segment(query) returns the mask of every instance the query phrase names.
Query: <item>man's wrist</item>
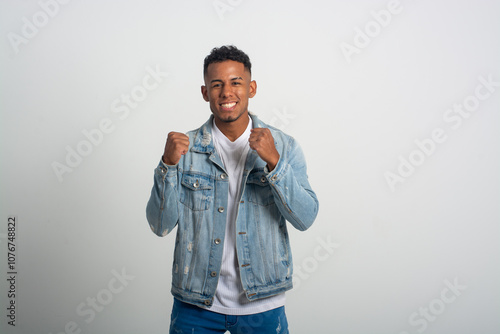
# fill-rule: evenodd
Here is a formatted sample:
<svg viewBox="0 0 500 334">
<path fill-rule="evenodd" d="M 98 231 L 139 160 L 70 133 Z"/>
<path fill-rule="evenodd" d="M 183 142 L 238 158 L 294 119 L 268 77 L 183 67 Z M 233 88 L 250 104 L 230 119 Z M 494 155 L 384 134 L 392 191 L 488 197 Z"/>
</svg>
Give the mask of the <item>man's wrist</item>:
<svg viewBox="0 0 500 334">
<path fill-rule="evenodd" d="M 177 164 L 170 163 L 168 160 L 167 162 L 164 156 L 162 156 L 161 160 L 164 165 L 170 166 L 174 166 Z"/>
<path fill-rule="evenodd" d="M 272 161 L 271 162 L 267 162 L 267 165 L 266 165 L 269 171 L 270 171 L 274 170 L 277 165 L 279 161 L 280 156 L 278 154 L 278 157 Z"/>
</svg>

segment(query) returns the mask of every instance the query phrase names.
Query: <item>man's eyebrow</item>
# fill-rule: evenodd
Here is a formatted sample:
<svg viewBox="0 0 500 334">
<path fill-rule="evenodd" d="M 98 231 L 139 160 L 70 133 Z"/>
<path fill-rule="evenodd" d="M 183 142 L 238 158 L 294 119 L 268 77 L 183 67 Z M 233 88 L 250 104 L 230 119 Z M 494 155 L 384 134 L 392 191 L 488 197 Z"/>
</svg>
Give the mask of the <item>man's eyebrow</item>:
<svg viewBox="0 0 500 334">
<path fill-rule="evenodd" d="M 238 80 L 243 80 L 243 78 L 241 77 L 235 77 L 231 79 L 231 81 Z M 219 82 L 224 82 L 220 79 L 215 79 L 210 81 L 212 82 L 210 83 Z"/>
</svg>

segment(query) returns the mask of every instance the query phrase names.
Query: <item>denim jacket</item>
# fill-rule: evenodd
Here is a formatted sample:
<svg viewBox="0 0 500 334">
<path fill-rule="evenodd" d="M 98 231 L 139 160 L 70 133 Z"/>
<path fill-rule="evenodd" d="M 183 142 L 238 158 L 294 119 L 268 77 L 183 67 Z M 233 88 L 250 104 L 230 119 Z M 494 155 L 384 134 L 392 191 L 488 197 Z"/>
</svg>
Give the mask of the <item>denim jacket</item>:
<svg viewBox="0 0 500 334">
<path fill-rule="evenodd" d="M 219 155 L 215 149 L 212 137 L 212 116 L 203 126 L 187 133 L 190 142 L 188 153 L 182 156 L 178 164 L 170 166 L 160 162 L 154 173 L 154 183 L 146 211 L 148 221 L 153 232 L 159 236 L 166 236 L 177 226 L 172 275 L 172 294 L 181 301 L 210 308 L 216 290 L 221 266 L 226 223 L 226 210 L 228 199 L 228 176 Z M 308 181 L 304 156 L 296 141 L 281 131 L 260 121 L 255 115 L 250 114 L 254 127 L 269 128 L 280 156 L 279 161 L 273 171 L 269 172 L 265 163 L 253 149 L 249 151 L 243 173 L 236 228 L 236 241 L 237 255 L 242 285 L 249 301 L 271 296 L 292 289 L 293 264 L 286 221 L 302 232 L 311 226 L 318 212 L 318 200 Z"/>
</svg>

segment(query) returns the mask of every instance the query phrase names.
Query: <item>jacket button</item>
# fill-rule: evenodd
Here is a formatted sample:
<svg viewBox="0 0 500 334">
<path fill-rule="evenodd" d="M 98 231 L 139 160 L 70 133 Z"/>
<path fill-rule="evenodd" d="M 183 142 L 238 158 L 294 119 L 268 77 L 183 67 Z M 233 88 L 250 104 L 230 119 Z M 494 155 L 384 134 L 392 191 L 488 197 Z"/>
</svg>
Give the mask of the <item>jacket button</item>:
<svg viewBox="0 0 500 334">
<path fill-rule="evenodd" d="M 211 301 L 209 300 L 205 300 L 204 303 L 207 307 L 208 306 L 211 304 Z"/>
<path fill-rule="evenodd" d="M 266 182 L 266 177 L 264 176 L 261 177 L 261 182 L 264 183 Z"/>
<path fill-rule="evenodd" d="M 223 207 L 219 207 L 218 210 L 221 214 L 222 213 L 224 212 L 224 208 Z"/>
<path fill-rule="evenodd" d="M 227 174 L 223 173 L 225 174 L 221 174 L 221 176 L 220 176 L 222 180 L 223 180 L 227 178 Z"/>
<path fill-rule="evenodd" d="M 271 179 L 274 181 L 278 180 L 277 179 L 277 175 L 273 175 Z"/>
<path fill-rule="evenodd" d="M 217 246 L 218 245 L 221 243 L 221 239 L 219 238 L 218 238 L 214 240 L 214 242 Z"/>
<path fill-rule="evenodd" d="M 166 174 L 167 170 L 163 167 L 161 167 L 160 170 L 162 174 Z"/>
<path fill-rule="evenodd" d="M 214 271 L 210 273 L 211 277 L 216 277 L 217 276 L 217 272 Z"/>
<path fill-rule="evenodd" d="M 199 182 L 197 179 L 196 182 L 193 184 L 194 188 L 198 188 L 199 186 Z"/>
</svg>

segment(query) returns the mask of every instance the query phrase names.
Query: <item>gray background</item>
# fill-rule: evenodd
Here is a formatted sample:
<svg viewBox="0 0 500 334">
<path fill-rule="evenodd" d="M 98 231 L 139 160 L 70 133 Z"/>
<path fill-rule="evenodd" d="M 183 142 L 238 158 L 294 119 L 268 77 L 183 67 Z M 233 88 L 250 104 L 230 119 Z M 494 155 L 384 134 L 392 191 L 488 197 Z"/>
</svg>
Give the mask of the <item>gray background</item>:
<svg viewBox="0 0 500 334">
<path fill-rule="evenodd" d="M 500 82 L 499 1 L 429 1 L 401 0 L 389 20 L 386 15 L 392 1 L 246 1 L 242 0 L 174 1 L 71 1 L 62 5 L 54 0 L 28 1 L 2 0 L 0 4 L 1 216 L 1 333 L 167 333 L 172 300 L 169 290 L 174 234 L 160 239 L 151 232 L 145 218 L 145 207 L 168 131 L 185 132 L 202 124 L 211 113 L 201 96 L 202 62 L 212 47 L 233 43 L 250 55 L 259 92 L 250 102 L 250 110 L 298 139 L 306 154 L 310 181 L 320 200 L 320 212 L 314 226 L 306 232 L 291 231 L 297 287 L 287 294 L 287 312 L 292 333 L 452 333 L 499 333 L 499 123 L 500 87 L 493 87 L 488 97 L 482 99 L 466 119 L 447 112 L 452 106 L 472 102 L 482 78 Z M 17 327 L 6 325 L 7 218 L 10 214 L 18 217 L 17 254 Z M 53 163 L 66 164 L 67 151 L 78 147 L 88 153 L 75 167 L 58 178 Z M 411 158 L 419 165 L 392 187 L 386 179 L 387 172 L 396 173 L 402 160 Z M 421 154 L 415 141 L 427 141 L 438 127 L 446 141 L 436 144 L 430 155 Z M 82 131 L 95 129 L 108 118 L 111 130 L 89 147 Z M 168 74 L 153 90 L 140 88 L 149 68 Z M 140 100 L 125 118 L 120 98 L 133 92 Z M 358 47 L 357 52 L 346 56 L 343 43 Z M 129 275 L 123 284 L 114 278 L 118 271 Z M 372 36 L 363 41 L 358 32 L 367 29 Z M 448 284 L 460 285 L 457 291 L 449 288 Z M 89 303 L 94 299 L 98 302 L 94 310 Z M 36 21 L 35 31 L 26 27 Z"/>
</svg>

